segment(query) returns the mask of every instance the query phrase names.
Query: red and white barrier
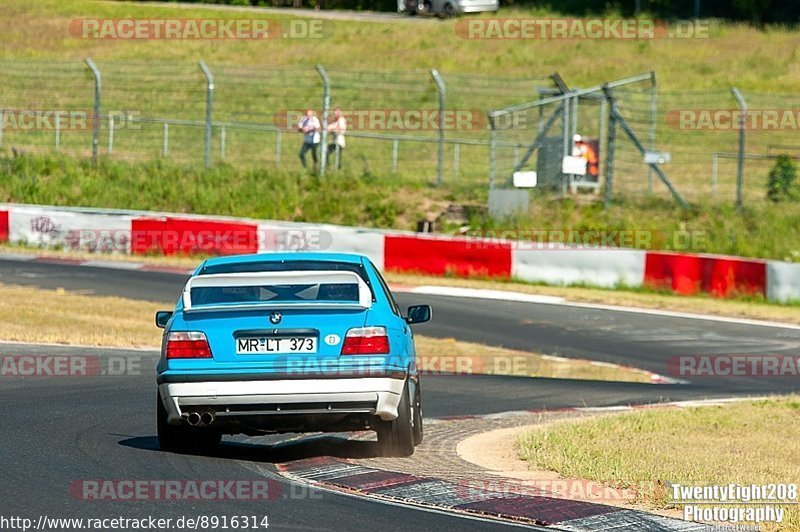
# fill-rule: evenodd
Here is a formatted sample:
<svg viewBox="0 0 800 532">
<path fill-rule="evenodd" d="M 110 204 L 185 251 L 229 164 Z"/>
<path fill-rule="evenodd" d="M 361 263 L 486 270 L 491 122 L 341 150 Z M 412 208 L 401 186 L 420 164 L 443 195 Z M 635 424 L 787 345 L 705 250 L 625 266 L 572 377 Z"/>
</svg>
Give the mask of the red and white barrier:
<svg viewBox="0 0 800 532">
<path fill-rule="evenodd" d="M 642 250 L 611 248 L 596 248 L 578 249 L 561 246 L 544 249 L 514 250 L 513 255 L 512 277 L 529 281 L 558 285 L 585 284 L 609 288 L 623 285 L 631 287 L 642 286 L 644 276 L 646 251 Z"/>
<path fill-rule="evenodd" d="M 714 255 L 659 252 L 619 248 L 580 248 L 565 246 L 545 246 L 541 249 L 505 240 L 425 235 L 408 232 L 355 228 L 323 224 L 313 224 L 165 213 L 10 204 L 0 204 L 0 240 L 51 247 L 132 254 L 227 254 L 311 250 L 360 253 L 366 255 L 381 269 L 437 275 L 497 277 L 560 285 L 582 284 L 612 288 L 618 286 L 665 288 L 680 294 L 707 293 L 721 297 L 743 294 L 761 294 L 770 300 L 782 302 L 800 300 L 800 264 Z"/>
<path fill-rule="evenodd" d="M 701 292 L 721 297 L 736 295 L 767 295 L 766 274 L 766 261 L 762 260 L 700 254 L 690 254 L 655 252 L 647 252 L 644 282 L 647 286 L 670 289 L 676 293 L 688 295 Z"/>
<path fill-rule="evenodd" d="M 800 264 L 777 261 L 767 261 L 766 268 L 766 296 L 768 300 L 782 302 L 795 301 L 800 300 Z"/>
</svg>

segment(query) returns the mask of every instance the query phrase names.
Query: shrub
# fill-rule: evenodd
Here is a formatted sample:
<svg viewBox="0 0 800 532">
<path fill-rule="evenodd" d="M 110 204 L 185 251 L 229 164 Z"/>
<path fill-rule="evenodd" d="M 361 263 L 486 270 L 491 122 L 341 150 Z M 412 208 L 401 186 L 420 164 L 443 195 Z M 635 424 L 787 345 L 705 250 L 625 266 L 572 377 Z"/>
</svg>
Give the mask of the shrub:
<svg viewBox="0 0 800 532">
<path fill-rule="evenodd" d="M 769 173 L 767 187 L 767 198 L 774 202 L 795 199 L 799 196 L 796 183 L 797 171 L 797 164 L 789 155 L 783 154 L 778 156 L 775 163 Z"/>
</svg>

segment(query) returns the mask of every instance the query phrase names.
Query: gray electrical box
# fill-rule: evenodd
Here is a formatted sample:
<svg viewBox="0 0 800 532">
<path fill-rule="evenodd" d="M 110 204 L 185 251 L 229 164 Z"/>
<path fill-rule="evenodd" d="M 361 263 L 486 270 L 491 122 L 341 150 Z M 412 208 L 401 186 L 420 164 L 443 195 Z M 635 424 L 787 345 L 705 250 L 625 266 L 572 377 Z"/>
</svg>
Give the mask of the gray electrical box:
<svg viewBox="0 0 800 532">
<path fill-rule="evenodd" d="M 563 152 L 563 137 L 548 137 L 544 139 L 537 151 L 537 161 L 536 165 L 537 177 L 537 187 L 546 190 L 560 190 L 563 182 L 562 166 Z"/>
<path fill-rule="evenodd" d="M 530 198 L 529 191 L 525 189 L 489 189 L 489 215 L 496 220 L 503 220 L 517 216 L 524 215 L 528 213 L 530 206 Z"/>
</svg>

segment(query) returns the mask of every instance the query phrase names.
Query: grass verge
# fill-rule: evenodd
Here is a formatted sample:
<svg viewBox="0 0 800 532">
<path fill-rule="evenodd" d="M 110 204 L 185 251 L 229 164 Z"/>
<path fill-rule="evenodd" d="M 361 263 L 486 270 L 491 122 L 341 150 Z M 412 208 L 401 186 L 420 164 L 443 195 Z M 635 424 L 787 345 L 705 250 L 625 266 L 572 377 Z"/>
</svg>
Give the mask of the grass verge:
<svg viewBox="0 0 800 532">
<path fill-rule="evenodd" d="M 591 480 L 637 491 L 643 502 L 659 509 L 682 508 L 672 498 L 668 483 L 699 486 L 737 484 L 799 483 L 798 466 L 800 462 L 800 426 L 797 421 L 800 410 L 800 395 L 723 405 L 680 409 L 655 409 L 585 420 L 557 423 L 524 433 L 518 439 L 519 456 L 529 462 L 531 468 L 554 471 L 565 477 Z M 782 530 L 800 530 L 800 507 L 787 504 Z"/>
<path fill-rule="evenodd" d="M 114 347 L 159 347 L 161 331 L 153 325 L 153 312 L 173 307 L 171 303 L 145 302 L 116 297 L 99 296 L 70 292 L 61 289 L 51 290 L 0 284 L 0 340 L 9 341 L 105 346 Z M 646 373 L 629 368 L 592 365 L 590 361 L 561 359 L 449 339 L 439 339 L 417 336 L 416 341 L 421 369 L 432 375 L 455 372 L 466 374 L 474 373 L 636 382 L 650 382 Z"/>
<path fill-rule="evenodd" d="M 735 85 L 746 90 L 795 92 L 800 72 L 796 68 L 797 32 L 778 25 L 760 29 L 743 24 L 714 22 L 708 34 L 695 39 L 601 39 L 578 41 L 571 39 L 467 39 L 458 30 L 464 20 L 434 21 L 424 25 L 411 18 L 381 22 L 354 20 L 335 22 L 325 38 L 252 40 L 185 39 L 179 42 L 150 39 L 92 39 L 75 37 L 69 30 L 71 21 L 82 17 L 103 18 L 260 18 L 284 23 L 297 17 L 273 11 L 247 11 L 200 5 L 180 6 L 152 3 L 41 0 L 35 3 L 13 0 L 0 4 L 0 17 L 9 22 L 9 31 L 0 45 L 0 56 L 19 58 L 83 58 L 89 55 L 99 62 L 113 60 L 168 61 L 173 60 L 241 63 L 248 65 L 342 65 L 344 57 L 351 68 L 371 70 L 377 68 L 400 71 L 436 67 L 444 72 L 479 71 L 496 76 L 550 72 L 556 68 L 577 86 L 590 86 L 600 76 L 609 80 L 656 69 L 663 80 L 659 84 L 666 90 L 686 90 Z M 556 8 L 504 8 L 499 17 L 560 17 Z M 609 3 L 606 17 L 619 17 Z M 309 10 L 306 18 L 314 18 L 317 12 Z M 487 18 L 499 16 L 491 13 L 477 16 Z M 444 42 L 448 53 L 439 53 Z M 398 49 L 397 41 L 406 44 Z"/>
<path fill-rule="evenodd" d="M 530 216 L 504 222 L 492 221 L 480 206 L 486 201 L 486 187 L 473 188 L 451 183 L 439 188 L 420 182 L 387 178 L 369 172 L 360 174 L 347 171 L 322 177 L 273 169 L 242 170 L 223 164 L 210 169 L 164 161 L 136 162 L 114 161 L 104 157 L 96 167 L 88 160 L 63 156 L 30 154 L 16 157 L 0 155 L 0 201 L 65 206 L 81 206 L 234 216 L 302 222 L 314 222 L 407 230 L 415 230 L 418 220 L 437 218 L 451 203 L 468 206 L 470 234 L 526 240 L 547 238 L 572 242 L 595 235 L 620 235 L 618 245 L 646 249 L 714 253 L 800 262 L 800 204 L 754 204 L 739 210 L 727 205 L 702 205 L 682 212 L 669 201 L 655 199 L 620 201 L 606 209 L 598 204 L 581 204 L 572 200 L 553 202 L 538 196 L 533 199 Z M 460 231 L 461 225 L 442 223 L 436 228 L 443 232 Z"/>
</svg>

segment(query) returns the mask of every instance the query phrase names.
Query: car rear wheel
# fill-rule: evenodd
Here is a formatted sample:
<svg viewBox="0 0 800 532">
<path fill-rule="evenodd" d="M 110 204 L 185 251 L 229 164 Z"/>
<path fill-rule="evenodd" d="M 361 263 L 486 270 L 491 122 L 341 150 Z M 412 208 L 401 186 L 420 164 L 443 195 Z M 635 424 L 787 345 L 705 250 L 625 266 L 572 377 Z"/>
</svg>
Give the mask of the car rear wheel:
<svg viewBox="0 0 800 532">
<path fill-rule="evenodd" d="M 455 11 L 454 6 L 450 3 L 446 3 L 443 9 L 442 18 L 449 19 L 454 17 L 455 15 Z"/>
<path fill-rule="evenodd" d="M 209 430 L 194 430 L 184 425 L 170 425 L 167 421 L 167 412 L 160 397 L 157 393 L 157 431 L 159 446 L 162 450 L 169 451 L 177 451 L 208 450 L 217 446 L 221 441 L 221 433 Z"/>
<path fill-rule="evenodd" d="M 404 457 L 411 456 L 414 452 L 414 442 L 415 440 L 411 404 L 409 398 L 408 383 L 405 384 L 400 403 L 398 406 L 398 416 L 395 420 L 388 422 L 382 420 L 376 430 L 380 449 L 383 456 L 393 456 Z"/>
</svg>

